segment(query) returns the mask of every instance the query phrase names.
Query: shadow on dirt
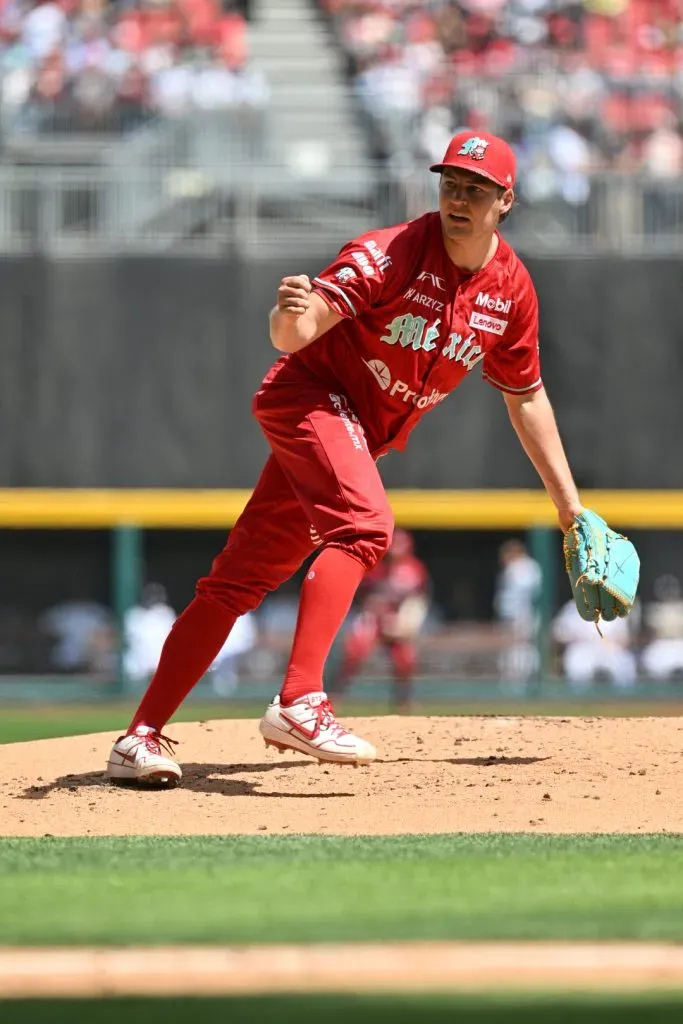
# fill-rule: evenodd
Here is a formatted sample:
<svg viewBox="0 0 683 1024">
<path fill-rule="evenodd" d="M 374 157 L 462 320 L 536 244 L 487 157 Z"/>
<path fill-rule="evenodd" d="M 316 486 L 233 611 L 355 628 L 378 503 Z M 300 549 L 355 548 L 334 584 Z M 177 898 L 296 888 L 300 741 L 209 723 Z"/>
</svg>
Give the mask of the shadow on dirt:
<svg viewBox="0 0 683 1024">
<path fill-rule="evenodd" d="M 189 763 L 182 765 L 183 777 L 180 785 L 182 789 L 198 793 L 220 794 L 227 796 L 247 796 L 283 799 L 323 799 L 356 796 L 352 791 L 327 792 L 283 792 L 262 790 L 260 780 L 230 778 L 235 775 L 248 774 L 264 775 L 275 770 L 309 767 L 312 774 L 334 771 L 340 765 L 322 766 L 311 760 L 284 760 L 276 762 L 226 765 Z M 44 799 L 57 791 L 77 792 L 83 789 L 126 790 L 153 792 L 165 788 L 135 783 L 112 784 L 103 771 L 78 774 L 67 774 L 47 783 L 28 786 L 17 799 L 36 800 Z"/>
<path fill-rule="evenodd" d="M 524 766 L 550 760 L 550 756 L 544 757 L 523 757 L 490 755 L 485 757 L 461 757 L 436 759 L 407 757 L 380 761 L 376 762 L 385 764 L 394 763 L 451 764 L 456 765 L 485 767 L 508 766 Z"/>
</svg>

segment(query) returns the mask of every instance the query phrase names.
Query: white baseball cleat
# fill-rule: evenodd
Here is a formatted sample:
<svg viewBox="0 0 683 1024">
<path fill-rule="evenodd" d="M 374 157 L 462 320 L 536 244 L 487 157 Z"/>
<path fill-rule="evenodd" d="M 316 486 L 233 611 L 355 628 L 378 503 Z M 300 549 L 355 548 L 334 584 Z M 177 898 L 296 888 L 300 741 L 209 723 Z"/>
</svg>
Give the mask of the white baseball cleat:
<svg viewBox="0 0 683 1024">
<path fill-rule="evenodd" d="M 278 695 L 272 702 L 260 722 L 259 728 L 267 746 L 272 746 L 280 750 L 292 749 L 312 756 L 322 761 L 359 765 L 372 763 L 376 756 L 375 748 L 367 741 L 346 730 L 336 719 L 333 707 L 324 692 L 314 692 L 296 700 L 292 705 L 283 708 Z"/>
<path fill-rule="evenodd" d="M 161 788 L 175 787 L 183 776 L 180 767 L 171 757 L 165 756 L 164 751 L 172 756 L 174 742 L 150 727 L 140 726 L 131 734 L 119 737 L 114 744 L 107 765 L 107 774 L 110 780 L 119 783 L 127 782 Z"/>
</svg>

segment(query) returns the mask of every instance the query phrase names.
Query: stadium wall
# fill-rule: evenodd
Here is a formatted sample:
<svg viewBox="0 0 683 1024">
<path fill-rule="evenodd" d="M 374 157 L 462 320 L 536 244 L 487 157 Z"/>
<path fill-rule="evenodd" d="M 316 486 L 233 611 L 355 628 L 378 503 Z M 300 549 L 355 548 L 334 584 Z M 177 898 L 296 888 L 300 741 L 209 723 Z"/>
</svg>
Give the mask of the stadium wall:
<svg viewBox="0 0 683 1024">
<path fill-rule="evenodd" d="M 248 263 L 232 259 L 123 257 L 80 260 L 27 256 L 3 259 L 0 276 L 0 321 L 4 358 L 0 386 L 0 487 L 92 487 L 249 488 L 254 484 L 267 449 L 250 412 L 251 396 L 274 356 L 267 337 L 267 316 L 280 276 L 294 272 L 314 273 L 334 255 L 322 252 L 320 258 Z M 683 481 L 683 456 L 672 440 L 683 435 L 683 408 L 678 391 L 682 360 L 680 262 L 674 258 L 529 258 L 527 262 L 540 292 L 543 373 L 580 487 L 678 489 Z M 409 488 L 479 488 L 536 487 L 535 475 L 509 427 L 501 396 L 477 378 L 423 419 L 405 455 L 385 458 L 380 464 L 387 486 Z"/>
</svg>

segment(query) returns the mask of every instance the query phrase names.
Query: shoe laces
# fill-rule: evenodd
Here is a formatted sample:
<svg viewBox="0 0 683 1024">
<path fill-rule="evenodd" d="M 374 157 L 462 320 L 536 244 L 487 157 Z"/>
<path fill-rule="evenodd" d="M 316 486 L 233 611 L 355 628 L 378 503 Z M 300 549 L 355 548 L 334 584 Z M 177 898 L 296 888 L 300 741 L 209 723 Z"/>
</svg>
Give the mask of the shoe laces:
<svg viewBox="0 0 683 1024">
<path fill-rule="evenodd" d="M 158 732 L 150 732 L 137 737 L 140 743 L 144 744 L 147 750 L 151 753 L 158 756 L 169 755 L 172 759 L 174 756 L 174 747 L 178 745 L 178 742 Z"/>
<path fill-rule="evenodd" d="M 328 730 L 333 736 L 338 737 L 348 735 L 348 731 L 342 726 L 336 718 L 334 709 L 330 700 L 326 699 L 320 703 L 317 710 L 318 720 L 320 728 Z"/>
</svg>

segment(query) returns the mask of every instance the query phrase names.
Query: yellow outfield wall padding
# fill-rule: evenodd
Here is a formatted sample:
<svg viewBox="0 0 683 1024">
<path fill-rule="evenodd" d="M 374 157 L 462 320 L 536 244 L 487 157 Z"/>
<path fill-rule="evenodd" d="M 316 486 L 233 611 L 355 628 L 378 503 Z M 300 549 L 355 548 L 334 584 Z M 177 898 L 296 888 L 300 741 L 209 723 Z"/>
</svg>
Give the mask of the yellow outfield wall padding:
<svg viewBox="0 0 683 1024">
<path fill-rule="evenodd" d="M 250 490 L 180 490 L 146 489 L 97 490 L 85 489 L 0 489 L 0 528 L 28 529 L 111 528 L 121 524 L 149 528 L 229 528 L 234 524 L 250 495 Z M 557 525 L 554 508 L 543 490 L 396 490 L 387 491 L 398 525 L 418 529 L 524 529 L 535 526 Z M 594 509 L 617 529 L 647 528 L 683 529 L 683 491 L 626 491 L 596 490 L 582 492 L 583 504 Z"/>
</svg>

